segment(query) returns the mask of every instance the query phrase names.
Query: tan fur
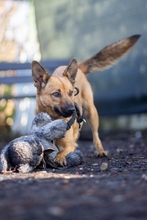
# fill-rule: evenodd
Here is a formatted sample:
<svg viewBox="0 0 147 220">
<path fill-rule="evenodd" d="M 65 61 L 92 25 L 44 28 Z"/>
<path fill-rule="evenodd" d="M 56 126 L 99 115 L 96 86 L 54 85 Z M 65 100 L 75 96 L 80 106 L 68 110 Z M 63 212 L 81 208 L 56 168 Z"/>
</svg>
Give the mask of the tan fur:
<svg viewBox="0 0 147 220">
<path fill-rule="evenodd" d="M 73 59 L 68 66 L 62 66 L 57 68 L 51 77 L 42 66 L 38 62 L 34 61 L 32 63 L 32 74 L 37 91 L 36 102 L 37 100 L 36 113 L 42 112 L 46 112 L 53 118 L 51 119 L 63 118 L 68 121 L 72 117 L 67 115 L 67 109 L 72 110 L 75 101 L 77 103 L 80 109 L 82 115 L 82 106 L 84 109 L 84 113 L 86 118 L 90 125 L 93 137 L 93 143 L 99 156 L 107 156 L 107 152 L 104 150 L 98 134 L 99 119 L 97 111 L 94 105 L 93 94 L 91 87 L 85 75 L 89 72 L 97 71 L 102 70 L 108 67 L 113 64 L 121 57 L 128 52 L 130 48 L 134 45 L 140 36 L 139 35 L 135 35 L 130 37 L 109 46 L 105 48 L 98 53 L 94 56 L 78 64 L 76 60 L 77 59 Z M 67 131 L 65 137 L 61 139 L 56 140 L 56 144 L 59 150 L 59 152 L 55 159 L 61 166 L 66 165 L 66 155 L 71 152 L 75 150 L 77 140 L 79 136 L 79 124 L 75 121 L 71 128 Z M 79 94 L 76 96 L 74 96 L 76 86 L 79 90 Z"/>
</svg>

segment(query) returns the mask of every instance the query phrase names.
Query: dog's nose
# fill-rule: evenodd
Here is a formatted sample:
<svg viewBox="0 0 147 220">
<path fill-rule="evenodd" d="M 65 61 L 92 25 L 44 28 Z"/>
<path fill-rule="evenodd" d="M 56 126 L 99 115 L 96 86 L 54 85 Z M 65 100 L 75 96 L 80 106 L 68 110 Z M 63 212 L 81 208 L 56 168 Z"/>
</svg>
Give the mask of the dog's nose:
<svg viewBox="0 0 147 220">
<path fill-rule="evenodd" d="M 69 116 L 73 114 L 75 110 L 75 107 L 73 106 L 69 106 L 67 109 L 67 113 Z"/>
</svg>

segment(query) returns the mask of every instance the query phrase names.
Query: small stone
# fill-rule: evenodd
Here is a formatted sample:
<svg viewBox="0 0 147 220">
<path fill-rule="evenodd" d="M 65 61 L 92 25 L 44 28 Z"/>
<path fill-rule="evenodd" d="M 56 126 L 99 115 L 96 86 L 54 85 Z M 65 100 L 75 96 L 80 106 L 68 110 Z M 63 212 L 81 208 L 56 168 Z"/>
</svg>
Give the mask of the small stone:
<svg viewBox="0 0 147 220">
<path fill-rule="evenodd" d="M 138 130 L 135 134 L 136 139 L 140 139 L 142 137 L 142 133 L 139 131 Z"/>
<path fill-rule="evenodd" d="M 96 184 L 100 184 L 98 183 L 101 181 L 97 180 L 95 182 Z"/>
<path fill-rule="evenodd" d="M 98 166 L 98 163 L 94 163 L 93 166 Z"/>
<path fill-rule="evenodd" d="M 107 170 L 108 168 L 108 163 L 104 162 L 102 162 L 102 164 L 100 166 L 100 170 L 103 171 Z"/>
<path fill-rule="evenodd" d="M 48 210 L 48 213 L 52 214 L 51 215 L 59 217 L 63 215 L 64 214 L 64 210 L 61 208 L 57 206 L 52 206 L 54 207 L 50 207 Z"/>
<path fill-rule="evenodd" d="M 65 184 L 69 184 L 69 179 L 64 179 L 63 182 Z"/>
<path fill-rule="evenodd" d="M 145 180 L 147 180 L 147 175 L 146 174 L 142 174 L 142 177 L 141 178 Z"/>
<path fill-rule="evenodd" d="M 130 160 L 126 160 L 126 164 L 131 165 L 132 163 L 132 161 Z"/>
<path fill-rule="evenodd" d="M 121 201 L 125 198 L 121 195 L 116 195 L 113 197 L 113 201 L 117 203 L 119 202 L 123 202 Z"/>
<path fill-rule="evenodd" d="M 123 151 L 123 149 L 119 148 L 118 147 L 116 151 L 118 152 L 116 153 L 122 153 Z"/>
</svg>

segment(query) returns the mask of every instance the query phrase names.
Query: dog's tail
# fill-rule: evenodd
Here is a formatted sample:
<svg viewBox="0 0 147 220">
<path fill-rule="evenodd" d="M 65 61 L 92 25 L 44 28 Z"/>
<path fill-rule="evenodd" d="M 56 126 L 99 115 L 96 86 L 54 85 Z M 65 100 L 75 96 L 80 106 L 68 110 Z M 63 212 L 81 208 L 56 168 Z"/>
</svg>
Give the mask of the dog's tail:
<svg viewBox="0 0 147 220">
<path fill-rule="evenodd" d="M 133 35 L 133 36 L 126 38 L 116 43 L 110 45 L 106 47 L 99 52 L 95 55 L 88 59 L 83 61 L 78 64 L 78 68 L 82 70 L 82 72 L 86 74 L 92 72 L 96 71 L 100 71 L 110 67 L 111 66 L 116 63 L 116 61 L 126 54 L 132 47 L 137 41 L 140 37 L 142 35 Z"/>
</svg>

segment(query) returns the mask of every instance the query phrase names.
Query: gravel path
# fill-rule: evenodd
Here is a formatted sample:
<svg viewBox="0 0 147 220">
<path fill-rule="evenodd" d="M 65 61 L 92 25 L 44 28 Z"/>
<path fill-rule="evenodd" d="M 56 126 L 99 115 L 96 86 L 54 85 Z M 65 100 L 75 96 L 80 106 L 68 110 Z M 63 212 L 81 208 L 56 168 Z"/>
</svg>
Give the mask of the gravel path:
<svg viewBox="0 0 147 220">
<path fill-rule="evenodd" d="M 105 149 L 109 151 L 109 158 L 96 158 L 93 153 L 94 149 L 91 141 L 79 141 L 79 148 L 83 152 L 85 160 L 83 164 L 75 167 L 63 167 L 56 169 L 36 170 L 35 172 L 24 174 L 15 173 L 6 175 L 0 174 L 0 219 L 5 220 L 12 219 L 10 220 L 49 219 L 62 219 L 67 220 L 71 219 L 90 220 L 104 219 L 113 220 L 147 220 L 147 135 L 144 133 L 140 133 L 109 135 L 104 135 L 102 139 Z M 4 144 L 1 142 L 0 147 Z"/>
</svg>

